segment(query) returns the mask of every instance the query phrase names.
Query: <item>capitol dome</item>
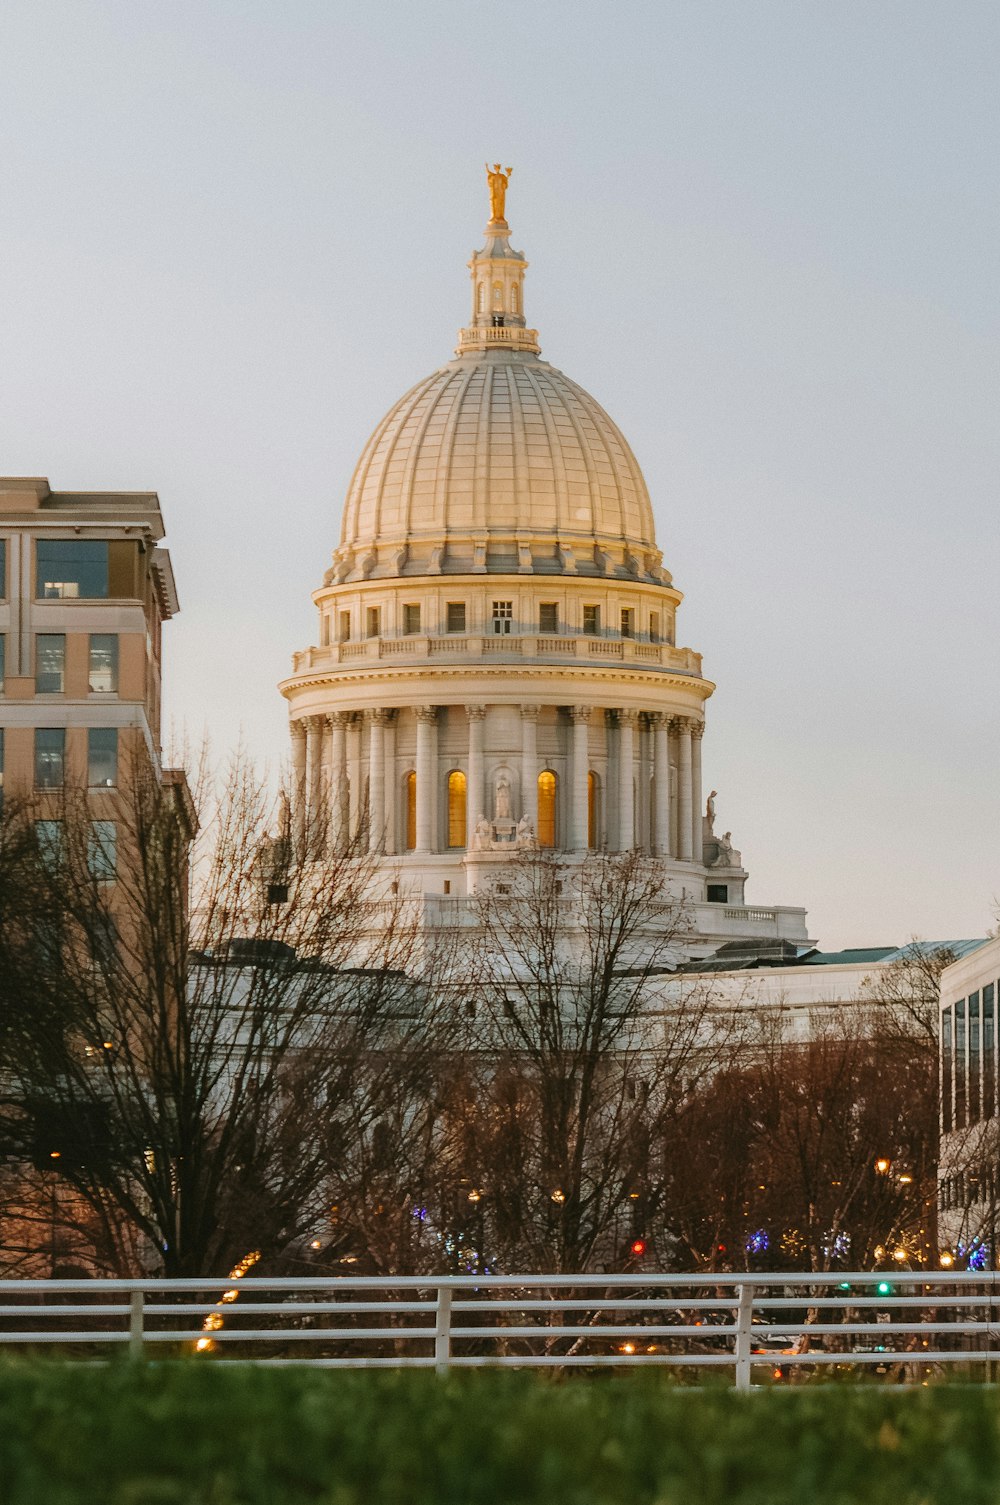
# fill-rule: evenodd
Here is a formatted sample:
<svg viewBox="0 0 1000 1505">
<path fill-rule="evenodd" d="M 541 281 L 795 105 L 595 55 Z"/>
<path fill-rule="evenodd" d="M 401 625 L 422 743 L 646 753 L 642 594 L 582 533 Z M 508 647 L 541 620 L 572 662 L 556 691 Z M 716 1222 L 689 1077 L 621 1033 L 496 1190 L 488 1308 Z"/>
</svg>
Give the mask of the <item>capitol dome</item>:
<svg viewBox="0 0 1000 1505">
<path fill-rule="evenodd" d="M 540 357 L 536 331 L 525 327 L 523 300 L 524 254 L 511 249 L 506 221 L 491 221 L 485 246 L 471 257 L 473 318 L 460 333 L 456 358 L 414 386 L 389 410 L 366 444 L 350 484 L 329 582 L 434 573 L 567 573 L 668 582 L 657 547 L 650 498 L 636 458 L 617 425 L 590 394 Z"/>
</svg>

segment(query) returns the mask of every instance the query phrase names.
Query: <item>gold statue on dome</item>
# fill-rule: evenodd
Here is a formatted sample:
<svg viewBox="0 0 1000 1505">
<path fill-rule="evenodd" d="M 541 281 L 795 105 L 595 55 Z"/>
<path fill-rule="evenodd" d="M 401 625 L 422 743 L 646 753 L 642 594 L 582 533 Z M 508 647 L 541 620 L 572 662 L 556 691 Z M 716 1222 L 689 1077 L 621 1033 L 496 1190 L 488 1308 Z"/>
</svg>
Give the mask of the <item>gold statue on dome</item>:
<svg viewBox="0 0 1000 1505">
<path fill-rule="evenodd" d="M 513 169 L 508 166 L 505 171 L 497 161 L 491 169 L 488 163 L 485 164 L 490 193 L 491 209 L 491 217 L 493 221 L 505 221 L 505 197 L 507 185 Z"/>
</svg>

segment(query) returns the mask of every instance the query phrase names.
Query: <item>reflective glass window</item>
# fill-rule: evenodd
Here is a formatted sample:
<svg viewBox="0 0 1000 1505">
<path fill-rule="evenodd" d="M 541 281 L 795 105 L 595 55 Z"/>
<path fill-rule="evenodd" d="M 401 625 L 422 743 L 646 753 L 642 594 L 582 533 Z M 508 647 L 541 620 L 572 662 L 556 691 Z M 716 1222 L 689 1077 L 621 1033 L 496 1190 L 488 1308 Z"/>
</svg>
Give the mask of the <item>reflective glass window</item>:
<svg viewBox="0 0 1000 1505">
<path fill-rule="evenodd" d="M 94 540 L 39 539 L 36 541 L 37 597 L 42 598 L 78 598 L 99 599 L 108 597 L 109 553 L 107 541 Z"/>
</svg>

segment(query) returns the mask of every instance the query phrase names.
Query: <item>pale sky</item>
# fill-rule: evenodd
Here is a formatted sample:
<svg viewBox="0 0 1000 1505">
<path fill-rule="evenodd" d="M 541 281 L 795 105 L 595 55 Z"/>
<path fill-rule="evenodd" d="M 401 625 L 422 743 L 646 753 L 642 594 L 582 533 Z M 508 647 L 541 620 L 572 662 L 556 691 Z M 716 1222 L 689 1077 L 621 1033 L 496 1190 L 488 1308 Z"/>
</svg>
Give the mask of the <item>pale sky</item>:
<svg viewBox="0 0 1000 1505">
<path fill-rule="evenodd" d="M 998 110 L 1000 5 L 959 0 L 846 3 L 686 0 L 343 4 L 333 0 L 3 0 L 0 17 L 0 473 L 46 475 L 55 489 L 153 489 L 161 496 L 183 610 L 167 632 L 167 708 L 177 731 L 209 732 L 220 756 L 240 739 L 275 765 L 286 754 L 285 707 L 274 686 L 316 632 L 311 598 L 339 536 L 340 508 L 355 460 L 375 422 L 405 389 L 448 358 L 468 306 L 466 262 L 487 217 L 483 159 L 514 164 L 507 216 L 530 261 L 525 309 L 548 359 L 594 393 L 630 438 L 650 487 L 665 561 L 685 594 L 677 640 L 700 650 L 717 690 L 707 709 L 705 779 L 750 871 L 748 902 L 806 905 L 811 935 L 829 947 L 982 934 L 1000 890 L 997 473 Z"/>
</svg>

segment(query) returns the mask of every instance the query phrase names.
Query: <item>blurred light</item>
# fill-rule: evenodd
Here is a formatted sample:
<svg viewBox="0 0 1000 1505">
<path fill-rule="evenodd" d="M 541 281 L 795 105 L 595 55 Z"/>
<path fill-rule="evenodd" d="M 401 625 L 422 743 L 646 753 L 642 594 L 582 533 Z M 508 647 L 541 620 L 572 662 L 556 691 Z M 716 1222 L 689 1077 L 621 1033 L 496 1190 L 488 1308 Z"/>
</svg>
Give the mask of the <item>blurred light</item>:
<svg viewBox="0 0 1000 1505">
<path fill-rule="evenodd" d="M 479 1190 L 474 1188 L 468 1193 L 468 1200 L 472 1203 L 477 1203 L 481 1198 L 482 1194 Z"/>
<path fill-rule="evenodd" d="M 907 1250 L 901 1246 L 893 1250 L 893 1259 L 898 1262 L 902 1262 L 906 1260 L 907 1256 Z"/>
<path fill-rule="evenodd" d="M 875 1167 L 877 1174 L 887 1175 L 891 1167 L 891 1161 L 885 1157 L 881 1157 L 875 1160 Z"/>
<path fill-rule="evenodd" d="M 879 1282 L 876 1287 L 877 1293 L 880 1295 L 888 1295 L 892 1293 L 893 1288 L 890 1282 L 884 1280 Z"/>
<path fill-rule="evenodd" d="M 913 1180 L 912 1175 L 905 1173 L 899 1175 L 898 1180 L 900 1184 L 911 1184 Z"/>
<path fill-rule="evenodd" d="M 633 1256 L 638 1258 L 645 1254 L 647 1247 L 646 1239 L 641 1238 L 637 1238 L 630 1244 L 630 1251 Z"/>
<path fill-rule="evenodd" d="M 944 1268 L 950 1268 L 954 1263 L 954 1257 L 952 1253 L 948 1251 L 942 1251 L 939 1256 L 940 1265 Z"/>
<path fill-rule="evenodd" d="M 630 1342 L 625 1342 L 621 1347 L 621 1352 L 628 1355 L 631 1355 L 635 1353 L 635 1345 Z"/>
<path fill-rule="evenodd" d="M 57 1151 L 51 1151 L 50 1154 L 50 1158 L 54 1159 L 61 1158 L 61 1152 Z"/>
<path fill-rule="evenodd" d="M 551 1194 L 551 1200 L 555 1203 L 561 1204 L 565 1202 L 565 1193 L 560 1188 L 556 1188 Z"/>
<path fill-rule="evenodd" d="M 213 1347 L 212 1340 L 208 1338 L 200 1338 L 196 1344 L 196 1351 L 202 1352 L 210 1349 Z"/>
<path fill-rule="evenodd" d="M 885 1248 L 880 1244 L 875 1247 L 874 1251 L 874 1255 L 877 1260 L 880 1260 L 885 1257 Z"/>
<path fill-rule="evenodd" d="M 313 1250 L 318 1250 L 322 1248 L 322 1239 L 315 1239 L 311 1241 L 310 1246 Z"/>
</svg>

